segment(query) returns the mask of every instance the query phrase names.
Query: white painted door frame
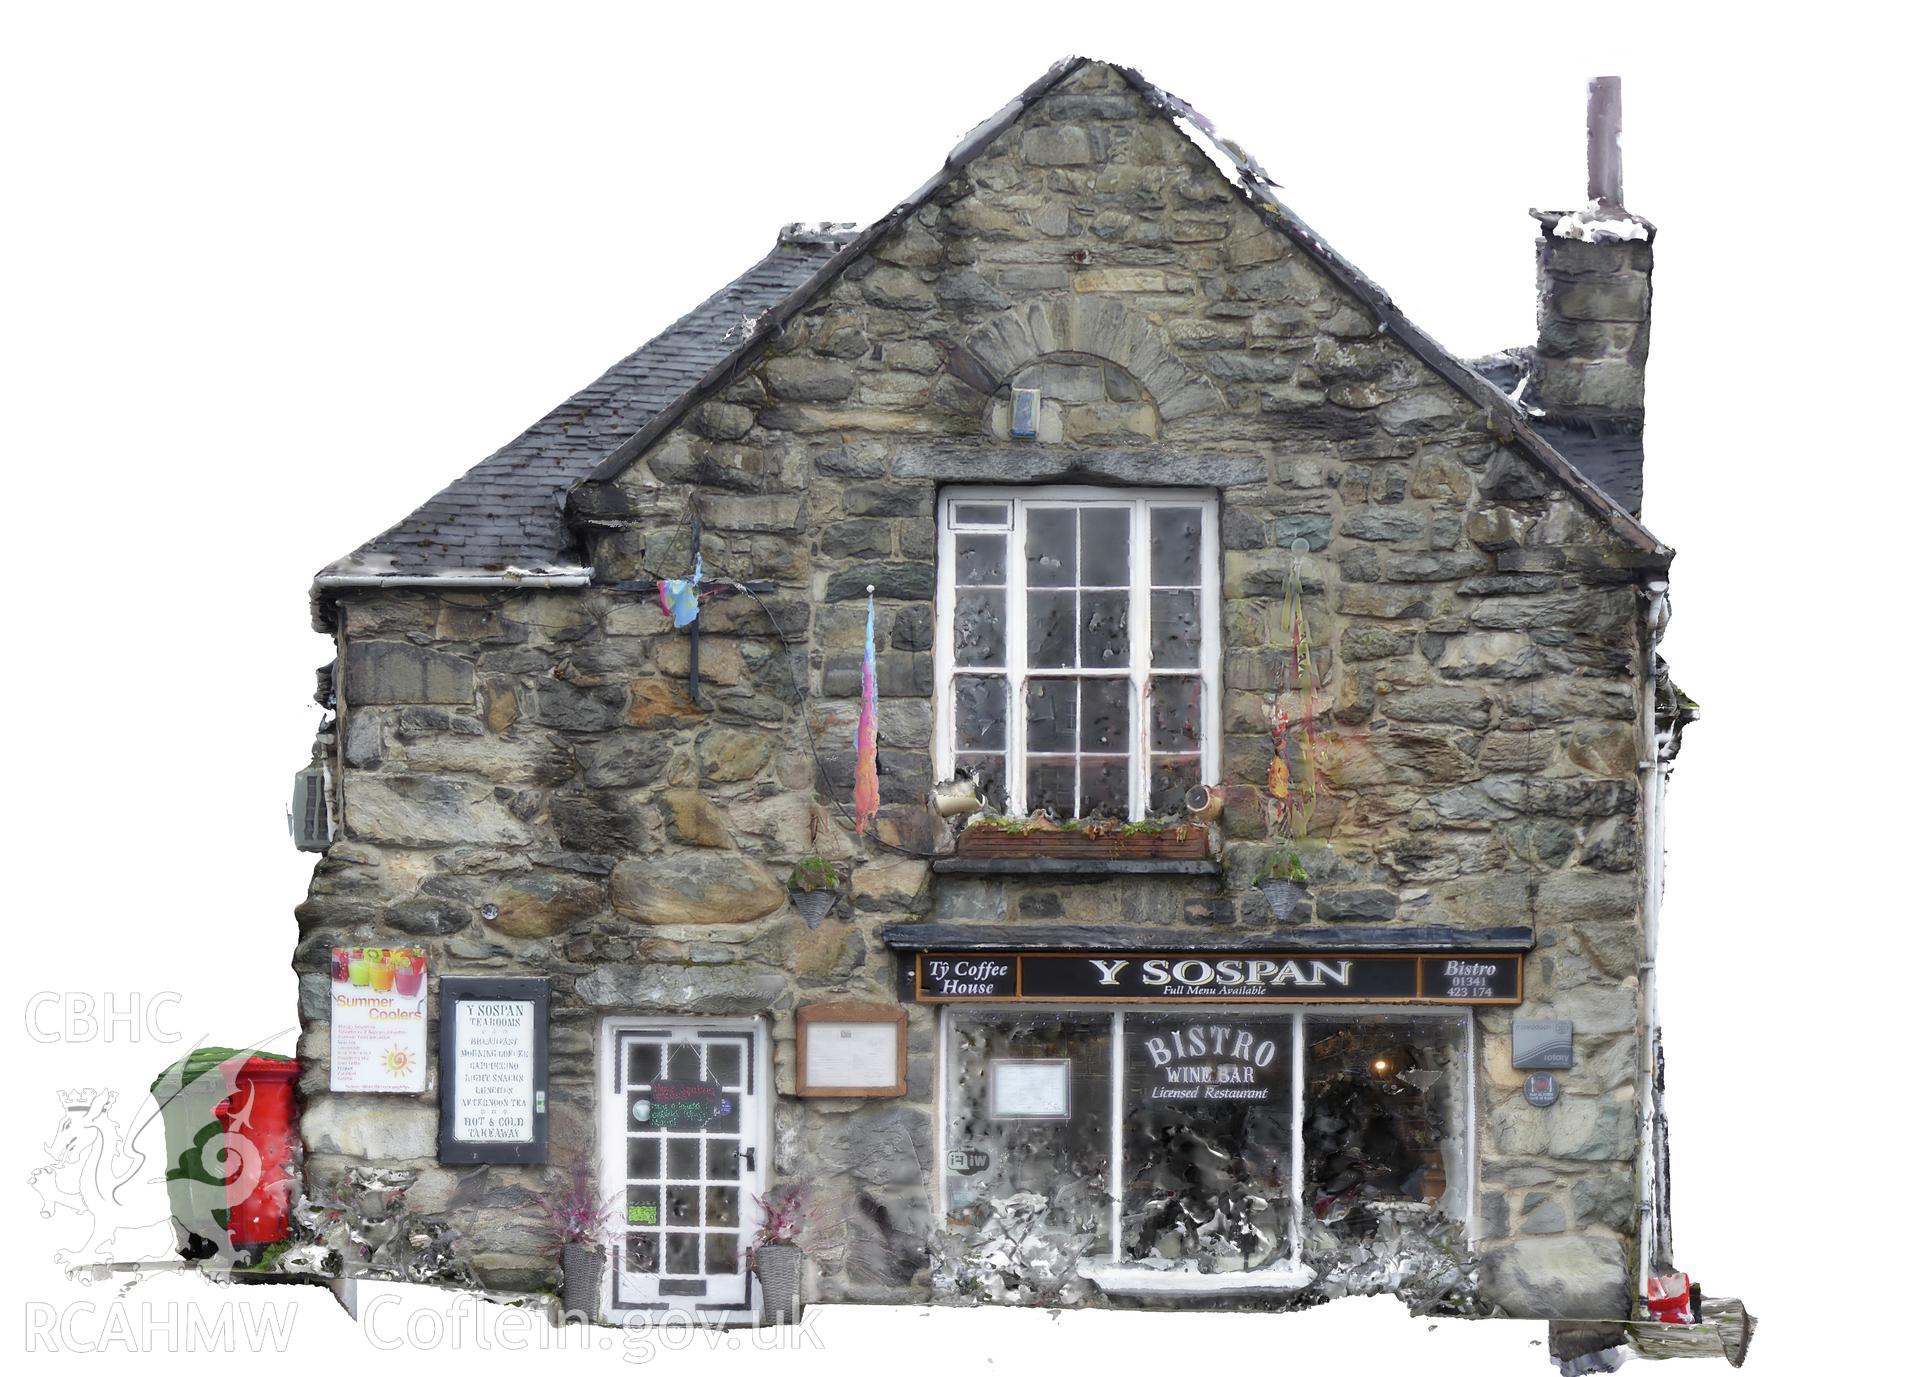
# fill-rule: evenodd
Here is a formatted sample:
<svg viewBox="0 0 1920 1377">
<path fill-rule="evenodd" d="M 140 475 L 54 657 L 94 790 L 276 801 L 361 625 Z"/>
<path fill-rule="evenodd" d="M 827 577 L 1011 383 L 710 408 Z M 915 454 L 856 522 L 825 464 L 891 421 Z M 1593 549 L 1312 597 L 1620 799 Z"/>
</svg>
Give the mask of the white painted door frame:
<svg viewBox="0 0 1920 1377">
<path fill-rule="evenodd" d="M 598 1040 L 598 1189 L 613 1202 L 608 1229 L 608 1260 L 601 1294 L 602 1314 L 613 1321 L 677 1311 L 720 1324 L 751 1322 L 759 1309 L 758 1289 L 747 1265 L 747 1245 L 761 1222 L 757 1198 L 765 1193 L 771 1138 L 771 1065 L 767 1023 L 759 1017 L 620 1016 L 603 1019 Z M 713 1046 L 733 1043 L 745 1036 L 740 1080 L 719 1076 L 726 1098 L 737 1098 L 738 1151 L 740 1172 L 725 1188 L 737 1191 L 737 1226 L 709 1228 L 708 1148 L 734 1134 L 711 1134 L 705 1129 L 661 1131 L 632 1122 L 623 1050 L 641 1044 L 702 1047 L 697 1060 L 702 1078 L 707 1078 Z M 659 1163 L 644 1176 L 660 1183 L 653 1224 L 629 1224 L 629 1185 L 640 1180 L 629 1173 L 629 1145 L 638 1137 L 659 1142 Z M 671 1230 L 670 1193 L 676 1187 L 697 1200 L 698 1215 L 683 1230 Z M 726 1271 L 709 1271 L 710 1236 L 718 1234 L 720 1247 L 732 1246 L 736 1266 Z M 692 1266 L 667 1254 L 667 1236 L 671 1231 L 682 1244 L 697 1234 Z M 633 1267 L 629 1252 L 637 1240 L 656 1249 L 646 1267 Z M 667 1162 L 670 1141 L 695 1162 L 692 1173 Z M 670 1066 L 660 1079 L 681 1079 Z"/>
</svg>

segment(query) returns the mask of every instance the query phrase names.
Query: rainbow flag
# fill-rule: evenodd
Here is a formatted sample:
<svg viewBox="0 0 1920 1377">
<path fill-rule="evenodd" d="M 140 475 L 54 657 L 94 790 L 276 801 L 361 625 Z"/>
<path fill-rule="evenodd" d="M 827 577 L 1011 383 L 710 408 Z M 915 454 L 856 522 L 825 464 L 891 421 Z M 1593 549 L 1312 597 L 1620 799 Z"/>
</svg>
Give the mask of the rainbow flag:
<svg viewBox="0 0 1920 1377">
<path fill-rule="evenodd" d="M 873 595 L 869 588 L 864 654 L 861 678 L 861 703 L 857 722 L 854 797 L 856 831 L 860 836 L 866 833 L 879 808 L 879 790 L 877 778 L 877 687 L 875 660 Z"/>
</svg>

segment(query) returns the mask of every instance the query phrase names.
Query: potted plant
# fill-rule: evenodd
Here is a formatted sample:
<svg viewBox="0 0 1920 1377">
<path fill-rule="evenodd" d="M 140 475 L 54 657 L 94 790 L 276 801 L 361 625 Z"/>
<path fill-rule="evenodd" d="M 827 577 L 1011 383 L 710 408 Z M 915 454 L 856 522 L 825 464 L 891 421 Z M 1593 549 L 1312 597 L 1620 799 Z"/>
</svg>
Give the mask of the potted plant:
<svg viewBox="0 0 1920 1377">
<path fill-rule="evenodd" d="M 749 1248 L 749 1263 L 761 1289 L 761 1322 L 766 1324 L 797 1323 L 802 1303 L 805 1253 L 800 1238 L 808 1216 L 805 1187 L 797 1184 L 778 1187 L 754 1199 L 761 1212 L 760 1224 Z"/>
<path fill-rule="evenodd" d="M 1276 921 L 1285 922 L 1289 919 L 1298 903 L 1307 893 L 1308 878 L 1298 851 L 1290 848 L 1284 852 L 1271 853 L 1255 878 L 1255 883 L 1269 902 Z"/>
<path fill-rule="evenodd" d="M 590 1321 L 596 1310 L 604 1258 L 603 1237 L 611 1210 L 611 1200 L 597 1197 L 585 1160 L 574 1163 L 568 1185 L 555 1196 L 543 1197 L 543 1203 L 562 1244 L 562 1302 L 566 1317 L 577 1316 Z"/>
<path fill-rule="evenodd" d="M 791 901 L 810 929 L 817 927 L 832 908 L 838 896 L 840 881 L 838 873 L 828 861 L 816 854 L 801 858 L 786 880 Z"/>
</svg>

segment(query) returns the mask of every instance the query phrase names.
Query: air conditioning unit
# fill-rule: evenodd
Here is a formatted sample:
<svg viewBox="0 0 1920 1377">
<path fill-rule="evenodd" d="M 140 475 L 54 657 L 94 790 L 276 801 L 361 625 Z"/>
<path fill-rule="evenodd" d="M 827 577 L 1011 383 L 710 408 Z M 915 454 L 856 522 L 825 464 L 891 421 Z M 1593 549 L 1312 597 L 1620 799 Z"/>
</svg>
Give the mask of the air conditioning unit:
<svg viewBox="0 0 1920 1377">
<path fill-rule="evenodd" d="M 323 765 L 314 764 L 296 773 L 291 810 L 288 819 L 290 831 L 299 850 L 318 852 L 326 850 L 332 839 L 328 795 L 327 771 Z"/>
</svg>

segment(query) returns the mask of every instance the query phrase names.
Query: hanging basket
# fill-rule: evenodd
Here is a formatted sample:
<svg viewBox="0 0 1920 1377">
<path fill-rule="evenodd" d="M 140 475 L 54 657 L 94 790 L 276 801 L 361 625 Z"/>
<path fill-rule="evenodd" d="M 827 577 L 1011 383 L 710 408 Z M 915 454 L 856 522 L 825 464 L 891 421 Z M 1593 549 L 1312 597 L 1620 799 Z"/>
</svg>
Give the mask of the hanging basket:
<svg viewBox="0 0 1920 1377">
<path fill-rule="evenodd" d="M 755 1250 L 752 1265 L 761 1290 L 760 1320 L 763 1325 L 798 1323 L 802 1304 L 802 1287 L 804 1272 L 804 1254 L 799 1246 L 791 1243 L 766 1244 Z"/>
<path fill-rule="evenodd" d="M 1258 887 L 1270 905 L 1274 919 L 1280 922 L 1292 921 L 1295 908 L 1308 892 L 1305 884 L 1290 880 L 1268 879 L 1259 882 Z"/>
<path fill-rule="evenodd" d="M 562 1262 L 563 1275 L 562 1304 L 567 1318 L 578 1317 L 591 1324 L 597 1312 L 604 1255 L 599 1247 L 589 1243 L 569 1242 L 563 1245 Z"/>
<path fill-rule="evenodd" d="M 802 917 L 810 929 L 817 928 L 834 906 L 838 896 L 836 891 L 824 890 L 790 891 L 789 896 L 794 908 Z"/>
</svg>

